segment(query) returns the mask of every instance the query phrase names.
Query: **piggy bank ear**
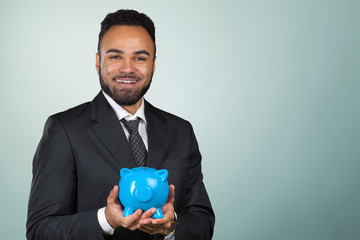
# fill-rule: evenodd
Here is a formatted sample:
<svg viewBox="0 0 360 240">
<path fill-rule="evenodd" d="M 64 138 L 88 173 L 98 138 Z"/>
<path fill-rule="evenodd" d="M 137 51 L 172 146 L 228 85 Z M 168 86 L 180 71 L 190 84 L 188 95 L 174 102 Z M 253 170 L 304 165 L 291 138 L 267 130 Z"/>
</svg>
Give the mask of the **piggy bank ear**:
<svg viewBox="0 0 360 240">
<path fill-rule="evenodd" d="M 130 169 L 126 168 L 122 168 L 120 172 L 120 174 L 121 178 L 125 179 L 126 176 L 132 173 L 133 173 Z"/>
<path fill-rule="evenodd" d="M 162 181 L 165 182 L 168 176 L 168 171 L 166 169 L 162 169 L 158 171 L 157 170 L 156 174 L 159 175 Z"/>
</svg>

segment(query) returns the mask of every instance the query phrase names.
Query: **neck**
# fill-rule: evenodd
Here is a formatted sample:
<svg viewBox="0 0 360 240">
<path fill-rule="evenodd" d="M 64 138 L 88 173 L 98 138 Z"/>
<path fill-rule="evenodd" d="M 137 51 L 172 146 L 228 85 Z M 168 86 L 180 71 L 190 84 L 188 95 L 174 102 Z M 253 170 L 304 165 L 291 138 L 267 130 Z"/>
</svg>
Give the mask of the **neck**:
<svg viewBox="0 0 360 240">
<path fill-rule="evenodd" d="M 143 98 L 141 98 L 138 102 L 132 105 L 128 106 L 121 105 L 122 109 L 123 108 L 132 115 L 134 115 L 139 108 L 140 108 Z"/>
</svg>

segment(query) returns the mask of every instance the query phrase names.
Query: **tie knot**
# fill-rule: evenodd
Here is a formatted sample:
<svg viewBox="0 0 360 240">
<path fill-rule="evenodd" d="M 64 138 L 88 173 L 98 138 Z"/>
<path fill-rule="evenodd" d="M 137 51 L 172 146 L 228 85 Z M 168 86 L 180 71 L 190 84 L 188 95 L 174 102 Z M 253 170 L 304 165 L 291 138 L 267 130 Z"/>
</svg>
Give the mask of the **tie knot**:
<svg viewBox="0 0 360 240">
<path fill-rule="evenodd" d="M 128 121 L 123 118 L 122 120 L 121 118 L 121 121 L 125 126 L 129 132 L 131 134 L 137 131 L 138 131 L 139 121 L 140 123 L 140 118 L 135 118 L 137 119 Z"/>
</svg>

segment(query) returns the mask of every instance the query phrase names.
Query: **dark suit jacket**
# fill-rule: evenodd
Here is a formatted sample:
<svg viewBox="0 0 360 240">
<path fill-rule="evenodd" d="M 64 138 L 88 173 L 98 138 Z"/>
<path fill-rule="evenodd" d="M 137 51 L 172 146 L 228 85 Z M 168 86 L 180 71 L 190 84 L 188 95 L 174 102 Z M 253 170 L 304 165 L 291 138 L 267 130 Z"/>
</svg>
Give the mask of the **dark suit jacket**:
<svg viewBox="0 0 360 240">
<path fill-rule="evenodd" d="M 107 196 L 114 185 L 118 184 L 120 176 L 120 169 L 124 167 L 131 168 L 136 166 L 129 145 L 122 127 L 113 110 L 101 92 L 92 101 L 49 117 L 45 125 L 43 136 L 36 151 L 33 162 L 33 177 L 28 209 L 27 234 L 27 239 L 104 239 L 97 217 L 97 212 L 99 208 L 106 206 Z M 169 172 L 168 182 L 175 185 L 175 200 L 174 207 L 178 217 L 178 224 L 176 230 L 175 240 L 204 239 L 211 239 L 213 232 L 215 217 L 206 191 L 202 180 L 201 163 L 201 157 L 193 130 L 189 122 L 158 109 L 145 101 L 145 113 L 147 121 L 148 141 L 148 153 L 147 166 L 159 169 L 166 168 Z M 125 239 L 145 239 L 147 235 L 138 230 L 132 231 L 125 229 L 121 229 Z M 152 239 L 163 239 L 162 235 L 156 235 Z"/>
</svg>

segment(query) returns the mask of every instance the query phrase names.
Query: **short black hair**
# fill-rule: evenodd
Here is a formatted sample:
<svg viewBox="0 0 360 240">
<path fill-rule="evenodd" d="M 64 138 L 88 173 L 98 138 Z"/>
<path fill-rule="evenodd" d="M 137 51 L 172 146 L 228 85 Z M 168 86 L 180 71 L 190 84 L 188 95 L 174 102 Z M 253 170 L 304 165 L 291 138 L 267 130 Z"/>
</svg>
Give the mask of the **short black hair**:
<svg viewBox="0 0 360 240">
<path fill-rule="evenodd" d="M 155 34 L 155 27 L 153 22 L 146 14 L 138 12 L 134 10 L 122 9 L 115 12 L 107 14 L 107 15 L 101 23 L 101 29 L 99 34 L 98 43 L 98 53 L 100 56 L 100 49 L 101 41 L 105 33 L 113 26 L 117 25 L 136 26 L 140 26 L 144 28 L 148 33 L 153 41 L 154 45 L 154 53 L 156 53 Z M 154 58 L 155 56 L 157 54 L 154 54 Z"/>
</svg>

